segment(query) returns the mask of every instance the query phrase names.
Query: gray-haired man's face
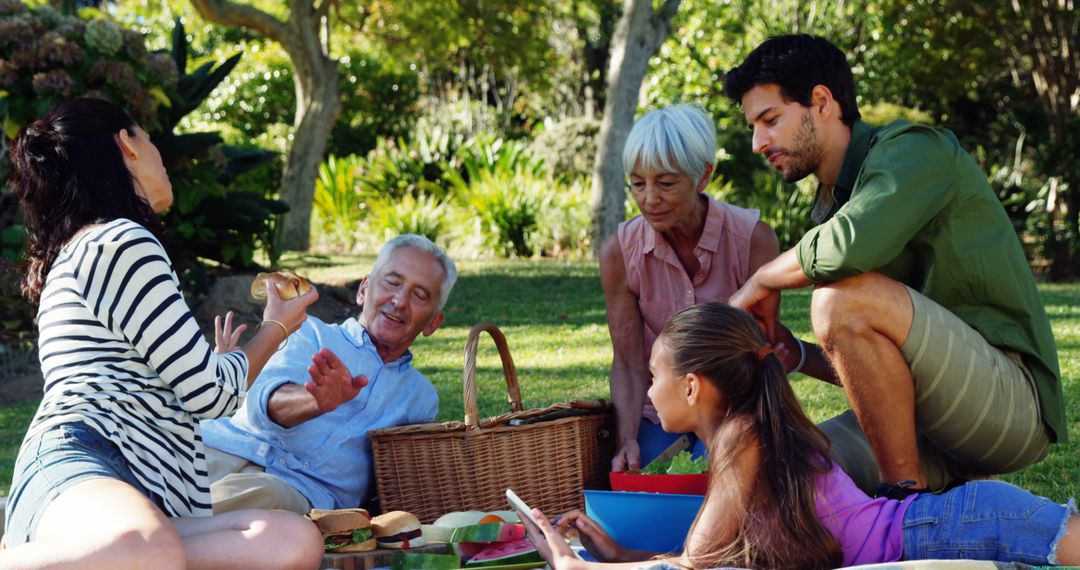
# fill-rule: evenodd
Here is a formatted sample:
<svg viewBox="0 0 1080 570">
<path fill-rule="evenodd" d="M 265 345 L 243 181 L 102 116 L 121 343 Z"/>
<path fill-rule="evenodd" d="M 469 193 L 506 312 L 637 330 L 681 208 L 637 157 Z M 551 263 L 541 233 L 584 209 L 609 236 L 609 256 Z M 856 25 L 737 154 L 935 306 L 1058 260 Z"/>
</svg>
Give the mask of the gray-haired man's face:
<svg viewBox="0 0 1080 570">
<path fill-rule="evenodd" d="M 438 309 L 445 273 L 439 261 L 428 252 L 412 247 L 405 246 L 395 250 L 386 264 L 368 278 L 367 287 L 358 294 L 358 301 L 362 303 L 361 322 L 376 342 L 392 350 L 405 350 L 421 332 L 429 336 L 441 324 L 442 314 Z"/>
</svg>

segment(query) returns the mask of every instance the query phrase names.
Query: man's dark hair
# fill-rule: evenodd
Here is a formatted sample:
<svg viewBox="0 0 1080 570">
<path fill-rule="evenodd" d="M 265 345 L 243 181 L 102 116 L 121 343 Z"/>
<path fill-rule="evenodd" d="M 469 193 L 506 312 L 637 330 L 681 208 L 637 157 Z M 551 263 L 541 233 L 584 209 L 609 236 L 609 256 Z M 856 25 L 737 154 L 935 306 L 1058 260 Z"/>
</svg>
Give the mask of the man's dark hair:
<svg viewBox="0 0 1080 570">
<path fill-rule="evenodd" d="M 737 103 L 741 101 L 746 92 L 760 85 L 774 83 L 778 85 L 784 98 L 789 101 L 795 101 L 804 106 L 810 106 L 812 89 L 818 85 L 823 85 L 829 89 L 840 107 L 843 123 L 850 126 L 861 117 L 857 107 L 853 75 L 843 53 L 825 38 L 805 34 L 772 37 L 765 41 L 752 51 L 741 64 L 727 72 L 724 82 L 724 93 Z"/>
</svg>

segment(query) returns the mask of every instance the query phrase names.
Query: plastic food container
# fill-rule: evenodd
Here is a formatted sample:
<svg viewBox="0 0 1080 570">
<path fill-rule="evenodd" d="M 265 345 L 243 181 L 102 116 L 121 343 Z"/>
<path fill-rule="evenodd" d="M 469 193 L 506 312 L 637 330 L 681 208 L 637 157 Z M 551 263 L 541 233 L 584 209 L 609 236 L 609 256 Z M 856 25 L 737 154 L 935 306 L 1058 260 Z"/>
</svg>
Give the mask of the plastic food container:
<svg viewBox="0 0 1080 570">
<path fill-rule="evenodd" d="M 597 522 L 614 540 L 624 547 L 662 552 L 681 551 L 691 525 L 703 501 L 703 495 L 671 494 L 632 492 L 584 490 L 586 514 Z"/>
<path fill-rule="evenodd" d="M 698 495 L 704 495 L 707 487 L 707 473 L 695 474 L 673 475 L 664 474 L 648 475 L 611 472 L 610 477 L 611 489 L 615 491 L 625 491 L 659 493 Z"/>
</svg>

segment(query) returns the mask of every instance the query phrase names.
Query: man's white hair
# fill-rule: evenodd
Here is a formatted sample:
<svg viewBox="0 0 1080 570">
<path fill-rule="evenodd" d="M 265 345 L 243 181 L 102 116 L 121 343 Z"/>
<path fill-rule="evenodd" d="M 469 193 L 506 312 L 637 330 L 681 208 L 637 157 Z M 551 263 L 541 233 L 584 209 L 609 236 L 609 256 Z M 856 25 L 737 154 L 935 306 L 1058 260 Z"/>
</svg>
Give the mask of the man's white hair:
<svg viewBox="0 0 1080 570">
<path fill-rule="evenodd" d="M 402 234 L 388 241 L 381 249 L 375 261 L 371 274 L 377 276 L 393 255 L 396 250 L 403 247 L 412 247 L 426 252 L 433 256 L 440 264 L 444 272 L 444 277 L 440 289 L 440 297 L 437 310 L 441 310 L 444 306 L 457 279 L 458 275 L 455 263 L 449 258 L 444 249 L 425 237 L 415 234 Z"/>
<path fill-rule="evenodd" d="M 701 107 L 695 104 L 681 104 L 651 111 L 637 120 L 631 130 L 622 155 L 625 175 L 629 175 L 637 163 L 647 171 L 672 172 L 684 172 L 696 182 L 703 177 L 707 164 L 714 164 L 716 153 L 716 132 L 714 123 Z"/>
</svg>

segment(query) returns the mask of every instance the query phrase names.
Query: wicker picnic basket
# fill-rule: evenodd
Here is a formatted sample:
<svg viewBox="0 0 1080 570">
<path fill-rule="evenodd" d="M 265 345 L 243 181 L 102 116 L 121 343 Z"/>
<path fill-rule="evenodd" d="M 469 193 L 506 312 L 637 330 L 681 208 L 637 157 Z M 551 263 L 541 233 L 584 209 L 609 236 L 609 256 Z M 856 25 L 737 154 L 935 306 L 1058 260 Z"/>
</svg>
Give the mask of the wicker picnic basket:
<svg viewBox="0 0 1080 570">
<path fill-rule="evenodd" d="M 465 348 L 464 389 L 464 421 L 411 425 L 368 432 L 374 456 L 376 484 L 382 511 L 406 510 L 428 524 L 446 512 L 466 510 L 501 510 L 509 508 L 505 492 L 510 487 L 528 504 L 552 515 L 583 506 L 582 489 L 606 489 L 614 442 L 610 405 L 602 400 L 565 402 L 538 409 L 524 410 L 516 370 L 502 332 L 493 324 L 479 324 L 470 329 Z M 500 352 L 511 412 L 494 417 L 478 420 L 476 356 L 480 333 L 487 331 Z"/>
</svg>

